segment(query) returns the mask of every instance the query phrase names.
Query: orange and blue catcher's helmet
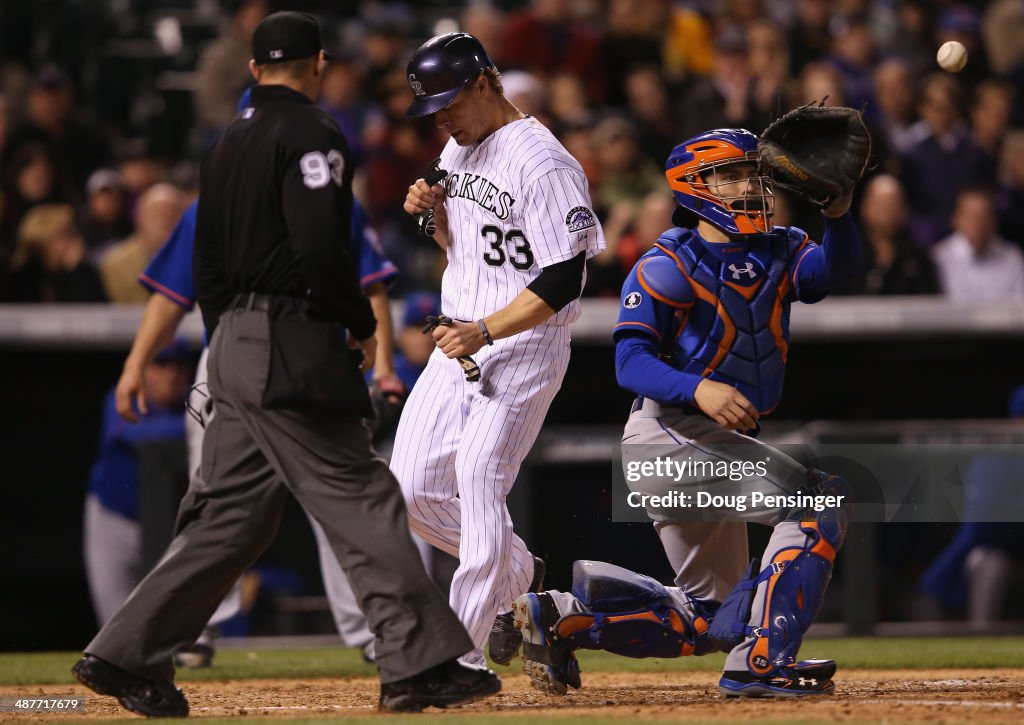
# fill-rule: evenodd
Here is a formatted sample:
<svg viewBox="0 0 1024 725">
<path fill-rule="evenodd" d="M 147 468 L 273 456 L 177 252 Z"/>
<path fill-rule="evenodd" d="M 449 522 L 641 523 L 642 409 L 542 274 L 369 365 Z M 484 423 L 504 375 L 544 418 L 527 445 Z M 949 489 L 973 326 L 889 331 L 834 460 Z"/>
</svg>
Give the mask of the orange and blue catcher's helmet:
<svg viewBox="0 0 1024 725">
<path fill-rule="evenodd" d="M 674 147 L 666 162 L 666 177 L 676 200 L 683 208 L 704 219 L 724 232 L 735 235 L 764 233 L 771 230 L 774 211 L 774 199 L 770 177 L 757 175 L 741 185 L 737 184 L 739 194 L 725 196 L 717 194 L 718 176 L 725 167 L 734 164 L 752 164 L 757 167 L 757 136 L 744 129 L 717 129 L 703 133 Z"/>
</svg>

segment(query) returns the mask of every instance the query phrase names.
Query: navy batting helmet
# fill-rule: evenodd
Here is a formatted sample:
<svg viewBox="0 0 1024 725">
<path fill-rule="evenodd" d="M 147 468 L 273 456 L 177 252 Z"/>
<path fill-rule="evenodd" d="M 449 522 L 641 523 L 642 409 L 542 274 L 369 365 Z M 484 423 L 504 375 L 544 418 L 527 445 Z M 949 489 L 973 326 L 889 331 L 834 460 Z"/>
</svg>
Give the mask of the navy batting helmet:
<svg viewBox="0 0 1024 725">
<path fill-rule="evenodd" d="M 449 33 L 434 37 L 419 47 L 408 63 L 407 78 L 415 97 L 406 112 L 406 116 L 417 117 L 433 114 L 449 105 L 460 92 L 478 78 L 482 70 L 495 67 L 493 62 L 478 39 L 468 33 Z"/>
</svg>

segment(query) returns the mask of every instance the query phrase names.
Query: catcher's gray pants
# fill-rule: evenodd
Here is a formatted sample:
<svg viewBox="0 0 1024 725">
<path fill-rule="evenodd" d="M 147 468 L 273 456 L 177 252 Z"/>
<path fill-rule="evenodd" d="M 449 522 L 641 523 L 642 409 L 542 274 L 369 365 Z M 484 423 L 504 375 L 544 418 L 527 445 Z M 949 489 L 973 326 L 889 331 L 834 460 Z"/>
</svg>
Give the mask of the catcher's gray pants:
<svg viewBox="0 0 1024 725">
<path fill-rule="evenodd" d="M 699 521 L 673 519 L 671 508 L 649 511 L 676 576 L 675 582 L 680 589 L 670 593 L 682 610 L 689 597 L 721 602 L 743 577 L 749 559 L 745 521 L 736 521 L 741 515 L 748 521 L 775 527 L 761 559 L 762 567 L 772 562 L 777 553 L 788 547 L 804 548 L 810 541 L 797 522 L 783 520 L 787 511 L 762 507 L 742 513 L 733 509 L 704 511 L 711 520 Z M 674 448 L 673 458 L 717 461 L 741 458 L 753 461 L 770 457 L 771 466 L 767 477 L 744 477 L 739 489 L 748 495 L 756 491 L 774 495 L 797 492 L 806 480 L 806 469 L 797 461 L 764 443 L 724 428 L 708 418 L 676 408 L 663 408 L 654 401 L 645 400 L 632 412 L 623 434 L 623 459 L 629 460 L 632 452 L 639 454 L 650 451 L 649 446 Z M 746 657 L 754 639 L 749 638 L 728 654 L 725 670 L 747 669 Z M 644 479 L 630 487 L 643 493 L 662 495 L 680 484 L 656 479 Z M 766 582 L 758 586 L 749 623 L 757 627 L 763 623 Z M 690 484 L 708 489 L 736 487 L 732 482 L 709 477 Z"/>
<path fill-rule="evenodd" d="M 275 537 L 286 497 L 289 491 L 323 526 L 376 635 L 376 655 L 382 683 L 405 678 L 473 649 L 471 641 L 433 582 L 428 577 L 408 533 L 407 515 L 397 483 L 384 462 L 373 455 L 369 432 L 362 420 L 351 417 L 311 417 L 297 412 L 266 410 L 260 404 L 269 366 L 269 320 L 265 311 L 226 311 L 213 338 L 209 358 L 210 388 L 215 410 L 204 438 L 201 473 L 193 480 L 179 510 L 176 536 L 156 568 L 141 582 L 117 614 L 88 645 L 85 651 L 151 680 L 173 677 L 172 653 L 193 642 L 229 588 Z"/>
</svg>

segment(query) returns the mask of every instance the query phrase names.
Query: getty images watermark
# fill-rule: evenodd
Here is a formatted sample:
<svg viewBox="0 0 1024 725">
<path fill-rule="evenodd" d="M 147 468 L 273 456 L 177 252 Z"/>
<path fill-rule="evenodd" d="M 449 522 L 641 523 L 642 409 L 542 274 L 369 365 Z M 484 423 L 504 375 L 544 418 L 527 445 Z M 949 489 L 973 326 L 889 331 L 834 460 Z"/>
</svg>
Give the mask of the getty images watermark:
<svg viewBox="0 0 1024 725">
<path fill-rule="evenodd" d="M 774 444 L 772 450 L 753 442 L 712 449 L 685 442 L 673 445 L 625 444 L 620 447 L 621 458 L 612 464 L 612 520 L 624 522 L 663 521 L 742 521 L 765 522 L 778 517 L 843 507 L 851 522 L 902 522 L 1024 522 L 1024 497 L 1018 493 L 1024 476 L 1024 446 L 1015 444 Z M 813 467 L 844 478 L 847 488 L 818 490 L 805 472 Z"/>
<path fill-rule="evenodd" d="M 628 507 L 645 510 L 686 509 L 704 509 L 728 512 L 745 513 L 758 508 L 773 510 L 786 509 L 810 509 L 818 512 L 843 505 L 844 496 L 794 492 L 790 493 L 775 493 L 763 489 L 768 478 L 771 455 L 759 460 L 713 460 L 664 455 L 651 459 L 629 460 L 624 463 L 625 479 L 629 484 L 650 484 L 633 487 L 626 497 Z M 739 484 L 748 481 L 752 490 L 745 493 L 718 493 L 703 486 L 721 482 Z M 671 488 L 660 493 L 648 492 L 663 486 L 665 482 L 693 484 L 687 488 Z"/>
</svg>

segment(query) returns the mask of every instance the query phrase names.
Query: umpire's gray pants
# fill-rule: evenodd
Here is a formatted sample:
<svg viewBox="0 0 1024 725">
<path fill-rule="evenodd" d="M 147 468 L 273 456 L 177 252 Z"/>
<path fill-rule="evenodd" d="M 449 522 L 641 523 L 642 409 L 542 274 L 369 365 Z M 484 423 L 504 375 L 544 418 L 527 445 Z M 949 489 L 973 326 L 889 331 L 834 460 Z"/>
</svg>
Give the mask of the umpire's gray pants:
<svg viewBox="0 0 1024 725">
<path fill-rule="evenodd" d="M 269 320 L 262 311 L 229 311 L 224 314 L 211 343 L 209 388 L 216 407 L 204 439 L 200 474 L 193 479 L 179 510 L 176 536 L 158 565 L 137 587 L 121 609 L 86 648 L 87 652 L 143 677 L 160 680 L 173 678 L 172 654 L 181 647 L 191 644 L 241 573 L 254 562 L 275 537 L 288 491 L 292 493 L 323 527 L 376 636 L 376 655 L 382 683 L 403 679 L 472 649 L 472 642 L 424 568 L 409 535 L 406 510 L 397 484 L 384 461 L 372 454 L 369 431 L 361 419 L 350 417 L 311 417 L 294 411 L 263 410 L 260 403 L 269 365 Z"/>
<path fill-rule="evenodd" d="M 194 398 L 193 405 L 201 411 L 200 415 L 206 415 L 202 422 L 191 414 L 185 415 L 185 434 L 187 451 L 189 478 L 190 483 L 199 474 L 202 450 L 202 443 L 209 416 L 203 395 L 195 392 L 198 387 L 208 388 L 208 367 L 209 347 L 204 347 L 197 363 L 192 394 Z M 218 634 L 217 626 L 239 614 L 242 609 L 242 581 L 238 580 L 212 616 L 203 633 L 197 641 L 201 643 L 212 644 L 213 640 Z"/>
</svg>

